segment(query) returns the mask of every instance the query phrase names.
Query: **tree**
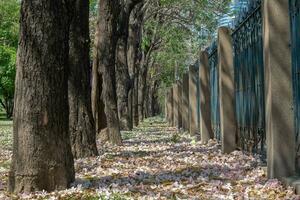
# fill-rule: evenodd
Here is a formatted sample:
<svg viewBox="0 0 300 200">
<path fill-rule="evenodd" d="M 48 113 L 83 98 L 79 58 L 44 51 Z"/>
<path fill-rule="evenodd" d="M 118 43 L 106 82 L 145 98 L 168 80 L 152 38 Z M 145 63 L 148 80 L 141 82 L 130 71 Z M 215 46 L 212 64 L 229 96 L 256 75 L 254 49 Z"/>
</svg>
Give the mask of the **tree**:
<svg viewBox="0 0 300 200">
<path fill-rule="evenodd" d="M 69 9 L 66 1 L 60 0 L 23 0 L 21 6 L 20 29 L 20 35 L 17 59 L 17 71 L 16 76 L 14 121 L 13 130 L 14 137 L 13 146 L 13 154 L 11 168 L 9 176 L 9 190 L 13 192 L 29 192 L 37 190 L 41 190 L 52 191 L 56 189 L 66 189 L 74 179 L 74 166 L 68 129 L 68 75 L 67 77 L 68 61 Z"/>
<path fill-rule="evenodd" d="M 130 15 L 135 6 L 143 0 L 121 0 L 119 6 L 119 11 L 117 31 L 118 35 L 117 43 L 116 56 L 116 75 L 118 107 L 118 111 L 121 129 L 126 130 L 132 130 L 132 125 L 131 116 L 129 102 L 129 92 L 133 87 L 133 81 L 129 74 L 128 57 L 128 47 L 129 25 Z"/>
<path fill-rule="evenodd" d="M 70 28 L 69 57 L 69 77 L 68 81 L 69 115 L 69 128 L 71 140 L 72 150 L 74 157 L 77 158 L 94 156 L 98 155 L 96 143 L 96 134 L 95 125 L 92 113 L 91 101 L 90 72 L 90 58 L 89 52 L 90 48 L 89 27 L 89 1 L 83 0 L 76 0 Z"/>
<path fill-rule="evenodd" d="M 93 51 L 94 53 L 94 57 L 92 69 L 92 110 L 95 123 L 96 132 L 97 134 L 101 133 L 101 131 L 107 127 L 107 123 L 104 109 L 105 105 L 104 104 L 103 99 L 101 96 L 103 82 L 103 78 L 101 73 L 98 71 L 99 67 L 99 56 L 98 52 L 99 36 L 99 31 L 97 30 L 95 34 L 94 47 Z"/>
<path fill-rule="evenodd" d="M 133 123 L 136 127 L 139 123 L 138 100 L 138 89 L 139 81 L 138 83 L 139 71 L 140 65 L 142 57 L 142 35 L 144 19 L 144 10 L 145 12 L 144 2 L 140 2 L 135 8 L 132 12 L 130 16 L 129 26 L 128 47 L 128 64 L 130 77 L 133 83 L 133 87 L 131 89 L 131 102 L 129 102 L 129 106 L 131 106 L 131 110 L 132 120 Z"/>
<path fill-rule="evenodd" d="M 107 122 L 107 126 L 109 134 L 109 140 L 111 143 L 119 145 L 122 144 L 122 138 L 121 138 L 117 104 L 115 68 L 117 37 L 118 10 L 119 1 L 117 0 L 99 0 L 99 7 L 98 5 L 99 13 L 97 27 L 100 34 L 98 38 L 98 46 L 97 51 L 98 58 L 93 58 L 98 60 L 98 73 L 103 76 L 102 93 L 103 99 L 105 106 L 105 111 Z"/>
<path fill-rule="evenodd" d="M 198 57 L 198 53 L 201 48 L 206 48 L 212 39 L 217 26 L 218 17 L 227 11 L 230 0 L 198 0 L 194 1 L 178 0 L 154 0 L 146 2 L 147 6 L 145 13 L 143 31 L 143 38 L 142 47 L 143 57 L 139 73 L 139 113 L 141 121 L 145 114 L 144 109 L 146 109 L 150 103 L 152 94 L 145 95 L 147 91 L 152 92 L 151 88 L 151 84 L 157 82 L 154 80 L 159 80 L 159 86 L 154 86 L 160 91 L 160 87 L 168 87 L 175 81 L 174 77 L 175 66 L 178 66 L 178 76 L 181 76 L 189 65 L 194 63 Z M 157 65 L 162 68 L 157 76 L 152 76 L 151 68 Z M 161 100 L 160 104 L 163 105 L 164 100 L 160 98 L 156 98 Z"/>
</svg>

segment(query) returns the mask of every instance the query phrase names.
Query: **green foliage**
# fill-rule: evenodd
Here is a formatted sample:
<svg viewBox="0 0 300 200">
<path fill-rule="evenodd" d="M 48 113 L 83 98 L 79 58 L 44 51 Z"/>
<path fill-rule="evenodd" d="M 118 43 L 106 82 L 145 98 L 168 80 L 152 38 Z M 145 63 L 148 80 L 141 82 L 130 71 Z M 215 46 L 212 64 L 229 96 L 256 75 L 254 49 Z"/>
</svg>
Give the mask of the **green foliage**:
<svg viewBox="0 0 300 200">
<path fill-rule="evenodd" d="M 6 109 L 7 113 L 9 108 L 11 111 L 14 92 L 14 86 L 16 63 L 16 55 L 18 43 L 19 25 L 19 16 L 20 2 L 17 0 L 0 0 L 0 8 L 1 12 L 0 13 L 0 97 L 1 105 Z"/>
<path fill-rule="evenodd" d="M 158 97 L 158 102 L 161 108 L 164 108 L 165 100 L 165 93 L 175 80 L 181 79 L 184 72 L 199 59 L 199 52 L 207 47 L 211 42 L 214 39 L 219 17 L 228 12 L 230 0 L 196 0 L 152 0 L 146 12 L 144 26 L 142 45 L 142 49 L 143 49 L 146 55 L 149 49 L 154 46 L 152 49 L 148 72 L 148 84 L 151 84 L 157 81 L 159 82 Z"/>
<path fill-rule="evenodd" d="M 16 56 L 16 52 L 15 48 L 7 46 L 0 46 L 0 95 L 2 96 L 6 96 L 12 98 L 13 96 L 14 90 L 14 86 L 15 72 L 16 74 L 15 68 Z"/>
<path fill-rule="evenodd" d="M 213 36 L 216 30 L 219 16 L 227 12 L 227 11 L 230 0 L 221 0 L 217 1 L 213 0 L 200 0 L 196 1 L 190 0 L 153 0 L 153 8 L 149 7 L 148 12 L 158 13 L 150 15 L 153 17 L 147 18 L 144 28 L 143 48 L 150 45 L 154 33 L 161 40 L 159 47 L 152 55 L 153 60 L 160 65 L 161 70 L 159 70 L 160 76 L 160 80 L 165 83 L 166 87 L 170 86 L 175 80 L 175 69 L 177 65 L 177 74 L 180 78 L 190 65 L 194 64 L 199 55 L 199 51 L 207 46 L 213 38 Z"/>
<path fill-rule="evenodd" d="M 3 46 L 8 46 L 17 48 L 18 41 L 19 23 L 19 11 L 20 7 L 19 2 L 18 0 L 0 0 L 0 11 L 1 9 L 0 16 L 0 45 Z"/>
</svg>

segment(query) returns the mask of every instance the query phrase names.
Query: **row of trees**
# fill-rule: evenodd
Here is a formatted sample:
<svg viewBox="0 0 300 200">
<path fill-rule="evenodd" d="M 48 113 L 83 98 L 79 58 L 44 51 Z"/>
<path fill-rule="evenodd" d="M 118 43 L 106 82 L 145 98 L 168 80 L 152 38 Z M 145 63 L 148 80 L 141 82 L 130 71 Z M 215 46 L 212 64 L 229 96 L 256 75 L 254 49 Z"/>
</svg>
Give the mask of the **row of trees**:
<svg viewBox="0 0 300 200">
<path fill-rule="evenodd" d="M 21 5 L 20 28 L 17 62 L 14 103 L 14 135 L 12 164 L 9 179 L 9 189 L 14 192 L 63 189 L 69 186 L 75 177 L 73 157 L 77 158 L 97 155 L 96 134 L 105 128 L 110 142 L 121 146 L 122 142 L 120 130 L 129 130 L 145 117 L 157 114 L 160 110 L 159 101 L 159 92 L 174 79 L 174 65 L 177 72 L 183 71 L 183 67 L 189 64 L 191 55 L 197 56 L 197 51 L 200 43 L 211 39 L 206 37 L 216 27 L 216 16 L 224 11 L 227 1 L 201 0 L 101 0 L 97 3 L 89 2 L 94 6 L 92 11 L 97 10 L 97 21 L 95 27 L 90 27 L 90 19 L 94 19 L 95 12 L 90 12 L 88 0 L 22 0 Z M 93 41 L 94 47 L 92 70 L 90 66 L 90 31 L 94 33 Z"/>
</svg>

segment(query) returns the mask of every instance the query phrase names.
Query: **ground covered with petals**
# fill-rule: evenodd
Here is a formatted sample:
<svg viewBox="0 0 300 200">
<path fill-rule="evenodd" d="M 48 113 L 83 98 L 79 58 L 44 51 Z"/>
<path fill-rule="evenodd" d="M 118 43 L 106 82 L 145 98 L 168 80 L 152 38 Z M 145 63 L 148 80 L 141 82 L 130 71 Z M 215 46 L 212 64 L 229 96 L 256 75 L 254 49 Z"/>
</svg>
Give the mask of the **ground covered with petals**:
<svg viewBox="0 0 300 200">
<path fill-rule="evenodd" d="M 293 194 L 292 188 L 285 188 L 278 180 L 267 180 L 263 167 L 264 165 L 257 156 L 253 156 L 237 151 L 227 155 L 223 155 L 220 150 L 220 146 L 214 141 L 210 141 L 208 145 L 203 145 L 192 137 L 189 137 L 187 133 L 178 133 L 175 128 L 170 128 L 159 118 L 153 118 L 147 120 L 132 131 L 122 133 L 125 145 L 118 147 L 107 144 L 103 146 L 99 145 L 100 157 L 75 160 L 76 176 L 76 181 L 70 189 L 51 193 L 41 192 L 29 194 L 10 195 L 6 191 L 11 152 L 11 129 L 0 129 L 0 199 L 57 199 L 64 200 L 89 199 L 93 200 L 100 199 L 113 199 L 117 200 L 126 199 L 300 199 L 300 197 Z"/>
</svg>

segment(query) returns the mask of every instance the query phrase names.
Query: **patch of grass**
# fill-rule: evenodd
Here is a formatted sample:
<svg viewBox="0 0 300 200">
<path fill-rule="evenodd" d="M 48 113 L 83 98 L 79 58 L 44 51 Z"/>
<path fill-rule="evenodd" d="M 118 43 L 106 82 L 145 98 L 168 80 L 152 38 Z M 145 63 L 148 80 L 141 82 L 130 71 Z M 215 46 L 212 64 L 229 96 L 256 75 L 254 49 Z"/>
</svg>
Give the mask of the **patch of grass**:
<svg viewBox="0 0 300 200">
<path fill-rule="evenodd" d="M 3 168 L 8 170 L 10 167 L 11 161 L 10 160 L 6 160 L 2 162 L 0 160 L 0 168 Z"/>
<path fill-rule="evenodd" d="M 180 137 L 179 133 L 174 133 L 176 134 L 173 134 L 171 138 L 171 142 L 176 143 L 180 142 Z"/>
<path fill-rule="evenodd" d="M 0 110 L 0 122 L 3 121 L 11 121 L 11 119 L 7 119 L 6 114 L 4 111 Z"/>
<path fill-rule="evenodd" d="M 7 119 L 6 117 L 6 113 L 5 112 L 0 110 L 0 130 L 2 126 L 12 126 L 12 120 L 11 119 Z"/>
</svg>

